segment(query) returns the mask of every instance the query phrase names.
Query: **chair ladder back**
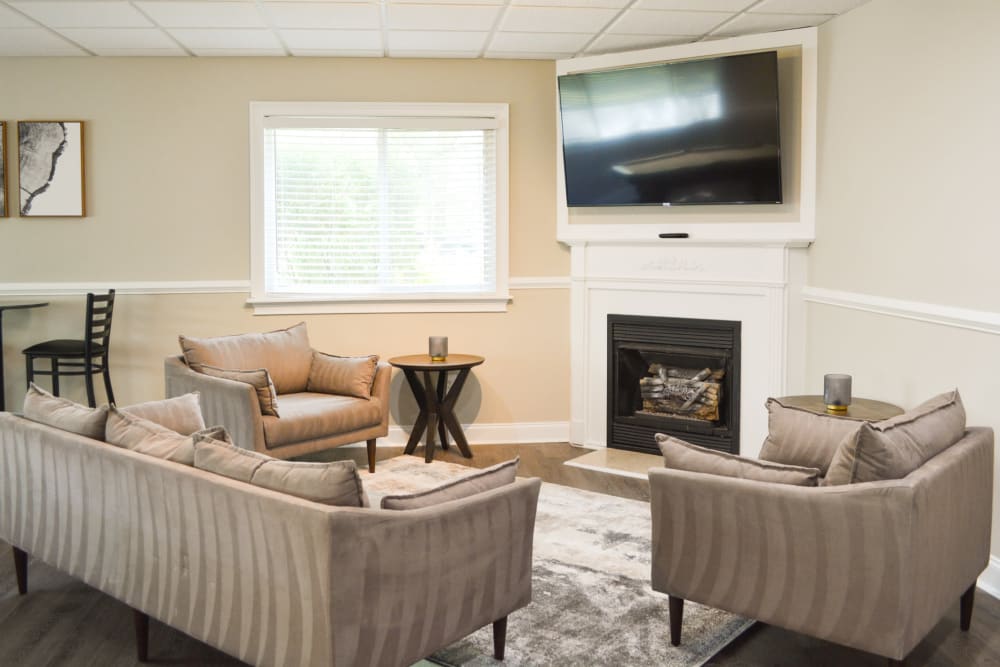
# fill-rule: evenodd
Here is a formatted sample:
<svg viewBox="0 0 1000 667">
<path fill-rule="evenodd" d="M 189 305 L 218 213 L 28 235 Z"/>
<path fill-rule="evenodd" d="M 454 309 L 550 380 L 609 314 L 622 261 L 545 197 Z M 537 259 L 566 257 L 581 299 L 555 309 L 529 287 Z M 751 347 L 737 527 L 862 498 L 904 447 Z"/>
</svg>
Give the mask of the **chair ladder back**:
<svg viewBox="0 0 1000 667">
<path fill-rule="evenodd" d="M 85 335 L 85 353 L 89 357 L 98 349 L 102 349 L 106 353 L 109 348 L 112 318 L 115 294 L 115 290 L 111 289 L 108 294 L 98 295 L 88 292 L 87 299 Z"/>
</svg>

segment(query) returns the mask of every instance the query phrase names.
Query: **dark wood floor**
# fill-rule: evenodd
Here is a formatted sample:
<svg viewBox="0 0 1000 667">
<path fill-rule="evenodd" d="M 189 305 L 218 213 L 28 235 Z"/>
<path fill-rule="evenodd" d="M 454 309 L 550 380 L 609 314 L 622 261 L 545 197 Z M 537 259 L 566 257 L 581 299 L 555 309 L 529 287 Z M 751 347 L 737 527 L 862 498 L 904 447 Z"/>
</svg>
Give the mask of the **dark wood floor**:
<svg viewBox="0 0 1000 667">
<path fill-rule="evenodd" d="M 29 567 L 29 594 L 17 596 L 11 550 L 0 542 L 0 666 L 32 667 L 36 666 L 111 667 L 136 664 L 131 610 L 127 606 L 34 560 Z M 480 467 L 521 456 L 519 474 L 577 488 L 648 501 L 647 481 L 562 465 L 566 461 L 589 451 L 562 444 L 542 445 L 497 445 L 473 446 L 475 457 L 467 461 L 453 450 L 438 453 L 437 458 Z M 758 623 L 713 659 L 710 665 L 794 667 L 861 667 L 885 665 L 885 659 Z M 958 628 L 958 603 L 909 657 L 906 664 L 911 667 L 929 665 L 945 667 L 1000 666 L 1000 601 L 979 591 L 971 631 L 963 634 Z M 243 664 L 158 622 L 151 621 L 150 661 L 156 665 L 239 665 Z M 321 457 L 327 459 L 351 458 L 364 465 L 364 449 L 341 448 Z M 399 455 L 400 448 L 379 449 L 379 459 Z"/>
</svg>

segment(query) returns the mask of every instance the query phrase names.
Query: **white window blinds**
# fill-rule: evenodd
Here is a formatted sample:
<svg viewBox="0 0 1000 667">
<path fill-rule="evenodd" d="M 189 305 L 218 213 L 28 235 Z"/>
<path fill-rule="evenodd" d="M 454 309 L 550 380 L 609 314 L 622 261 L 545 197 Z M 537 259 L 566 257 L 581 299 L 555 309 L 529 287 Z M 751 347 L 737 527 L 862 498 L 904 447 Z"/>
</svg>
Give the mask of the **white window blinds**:
<svg viewBox="0 0 1000 667">
<path fill-rule="evenodd" d="M 395 297 L 442 294 L 492 295 L 498 292 L 497 163 L 497 131 L 492 118 L 282 118 L 265 118 L 263 188 L 265 289 L 269 296 L 326 295 L 334 298 Z"/>
</svg>

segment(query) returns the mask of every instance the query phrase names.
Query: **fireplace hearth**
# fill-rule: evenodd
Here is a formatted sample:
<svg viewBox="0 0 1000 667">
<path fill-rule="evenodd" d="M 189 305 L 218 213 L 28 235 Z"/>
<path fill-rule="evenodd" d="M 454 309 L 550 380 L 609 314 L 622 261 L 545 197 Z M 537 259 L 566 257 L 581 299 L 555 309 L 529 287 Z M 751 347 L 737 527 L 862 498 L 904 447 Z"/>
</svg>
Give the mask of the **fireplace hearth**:
<svg viewBox="0 0 1000 667">
<path fill-rule="evenodd" d="M 608 314 L 608 447 L 643 452 L 660 453 L 654 438 L 656 433 L 666 433 L 696 444 L 732 453 L 739 453 L 740 342 L 741 322 L 737 321 Z"/>
</svg>

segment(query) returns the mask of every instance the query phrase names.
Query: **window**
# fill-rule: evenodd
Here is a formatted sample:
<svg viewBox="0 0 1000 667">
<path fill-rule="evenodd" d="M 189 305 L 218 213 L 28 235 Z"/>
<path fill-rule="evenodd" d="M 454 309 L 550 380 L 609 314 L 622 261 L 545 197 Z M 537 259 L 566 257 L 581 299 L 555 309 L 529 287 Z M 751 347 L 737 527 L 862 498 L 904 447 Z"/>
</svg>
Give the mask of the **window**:
<svg viewBox="0 0 1000 667">
<path fill-rule="evenodd" d="M 257 313 L 451 311 L 504 311 L 507 301 L 507 107 L 503 104 L 380 104 L 255 102 L 251 104 L 252 290 L 250 299 Z"/>
</svg>

